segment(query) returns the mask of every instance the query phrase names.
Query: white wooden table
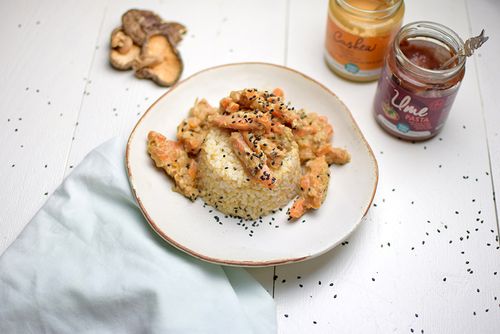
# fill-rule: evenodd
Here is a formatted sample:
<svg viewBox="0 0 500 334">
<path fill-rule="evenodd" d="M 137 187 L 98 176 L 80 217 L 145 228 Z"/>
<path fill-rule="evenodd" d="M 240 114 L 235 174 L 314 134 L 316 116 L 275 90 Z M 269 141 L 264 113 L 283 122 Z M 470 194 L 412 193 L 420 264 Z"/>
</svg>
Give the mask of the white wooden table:
<svg viewBox="0 0 500 334">
<path fill-rule="evenodd" d="M 422 0 L 406 2 L 405 23 L 420 20 L 438 21 L 452 28 L 465 38 L 485 28 L 491 39 L 467 64 L 466 75 L 444 131 L 431 141 L 413 144 L 396 140 L 379 129 L 370 114 L 376 83 L 356 84 L 338 78 L 327 69 L 322 58 L 327 6 L 327 0 L 182 1 L 150 0 L 138 4 L 130 1 L 23 0 L 9 1 L 0 1 L 0 39 L 2 43 L 0 75 L 0 254 L 9 246 L 34 214 L 77 163 L 95 146 L 116 135 L 126 136 L 147 107 L 166 90 L 148 81 L 134 79 L 131 72 L 119 72 L 110 68 L 107 61 L 109 35 L 127 9 L 138 6 L 156 11 L 167 19 L 185 23 L 189 31 L 180 47 L 185 66 L 184 77 L 207 67 L 230 62 L 261 61 L 285 65 L 306 73 L 327 86 L 339 96 L 351 110 L 376 154 L 380 169 L 379 187 L 374 203 L 365 220 L 343 245 L 314 260 L 282 267 L 249 270 L 276 299 L 279 333 L 500 333 L 500 261 L 498 215 L 499 207 L 494 198 L 494 189 L 500 189 L 500 112 L 499 107 L 500 2 L 496 0 Z"/>
</svg>

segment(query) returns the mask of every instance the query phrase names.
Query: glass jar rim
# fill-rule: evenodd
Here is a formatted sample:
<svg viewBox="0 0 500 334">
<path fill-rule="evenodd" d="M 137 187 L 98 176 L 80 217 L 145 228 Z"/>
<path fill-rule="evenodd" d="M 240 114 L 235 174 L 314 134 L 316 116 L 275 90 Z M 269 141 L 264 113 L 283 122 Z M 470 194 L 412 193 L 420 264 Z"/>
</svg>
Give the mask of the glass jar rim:
<svg viewBox="0 0 500 334">
<path fill-rule="evenodd" d="M 440 70 L 434 70 L 422 67 L 414 63 L 404 54 L 400 48 L 400 43 L 405 39 L 412 37 L 427 37 L 443 43 L 452 49 L 456 54 L 464 45 L 464 43 L 460 36 L 451 29 L 439 23 L 428 21 L 418 21 L 407 24 L 400 29 L 393 41 L 393 47 L 395 51 L 397 60 L 402 61 L 405 68 L 417 75 L 429 78 L 442 77 L 449 77 L 454 75 L 460 71 L 465 65 L 466 57 L 460 56 L 457 59 L 457 64 L 453 67 Z"/>
<path fill-rule="evenodd" d="M 368 17 L 377 16 L 380 18 L 388 17 L 395 13 L 400 7 L 403 4 L 404 0 L 394 0 L 393 4 L 385 8 L 377 10 L 368 10 L 360 8 L 351 4 L 346 0 L 335 0 L 339 6 L 348 11 L 352 14 L 362 16 Z M 387 0 L 388 4 L 391 0 Z"/>
</svg>

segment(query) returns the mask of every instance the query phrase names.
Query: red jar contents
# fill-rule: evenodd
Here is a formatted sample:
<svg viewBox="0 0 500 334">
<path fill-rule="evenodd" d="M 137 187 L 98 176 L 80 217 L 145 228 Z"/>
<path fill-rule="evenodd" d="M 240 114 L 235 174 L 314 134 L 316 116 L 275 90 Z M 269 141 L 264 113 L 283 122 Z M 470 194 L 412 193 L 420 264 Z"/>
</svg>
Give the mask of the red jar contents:
<svg viewBox="0 0 500 334">
<path fill-rule="evenodd" d="M 446 27 L 430 22 L 418 22 L 403 27 L 394 40 L 387 56 L 382 74 L 379 81 L 374 103 L 374 112 L 377 121 L 386 131 L 403 139 L 412 140 L 424 140 L 432 137 L 438 133 L 444 125 L 456 95 L 465 71 L 465 58 L 460 57 L 445 68 L 440 68 L 456 54 L 463 43 L 458 36 Z"/>
<path fill-rule="evenodd" d="M 449 49 L 435 43 L 426 40 L 412 39 L 407 39 L 400 42 L 399 47 L 408 60 L 412 63 L 420 67 L 432 70 L 439 70 L 441 66 L 454 56 L 456 53 Z M 455 64 L 450 64 L 448 68 Z"/>
</svg>

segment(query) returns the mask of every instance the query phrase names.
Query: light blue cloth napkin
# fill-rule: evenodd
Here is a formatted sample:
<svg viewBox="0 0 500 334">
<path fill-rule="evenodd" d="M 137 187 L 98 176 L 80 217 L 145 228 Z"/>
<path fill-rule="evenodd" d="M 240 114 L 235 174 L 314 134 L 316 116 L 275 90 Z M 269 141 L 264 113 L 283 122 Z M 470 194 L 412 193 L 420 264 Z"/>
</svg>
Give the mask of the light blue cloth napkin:
<svg viewBox="0 0 500 334">
<path fill-rule="evenodd" d="M 64 182 L 32 220 L 20 236 L 0 258 L 0 333 L 276 333 L 275 305 L 271 297 L 244 269 L 224 267 L 203 262 L 178 251 L 159 238 L 148 226 L 131 194 L 124 166 L 124 140 L 115 139 L 92 151 Z"/>
</svg>

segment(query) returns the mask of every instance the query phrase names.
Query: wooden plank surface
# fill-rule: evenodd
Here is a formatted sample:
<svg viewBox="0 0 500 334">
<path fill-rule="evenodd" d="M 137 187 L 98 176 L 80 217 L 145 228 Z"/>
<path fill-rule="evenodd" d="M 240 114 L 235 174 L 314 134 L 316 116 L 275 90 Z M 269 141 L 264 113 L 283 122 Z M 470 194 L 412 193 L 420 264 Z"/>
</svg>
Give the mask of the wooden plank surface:
<svg viewBox="0 0 500 334">
<path fill-rule="evenodd" d="M 495 0 L 489 0 L 475 1 L 467 0 L 467 6 L 469 13 L 470 29 L 469 34 L 475 36 L 483 29 L 485 29 L 490 38 L 469 62 L 469 66 L 477 66 L 477 83 L 479 87 L 482 105 L 482 115 L 486 127 L 487 143 L 489 149 L 492 177 L 493 191 L 500 191 L 500 185 L 500 98 L 498 82 L 500 75 L 500 63 L 497 58 L 500 53 L 500 44 L 498 41 L 500 37 L 500 2 Z M 500 211 L 500 203 L 496 201 L 496 207 L 497 225 L 498 223 L 498 214 Z M 477 109 L 471 111 L 479 117 Z"/>
<path fill-rule="evenodd" d="M 0 37 L 3 46 L 0 57 L 5 65 L 0 68 L 1 115 L 0 124 L 0 173 L 1 177 L 0 206 L 0 254 L 4 251 L 62 180 L 65 165 L 84 90 L 87 83 L 86 79 L 95 54 L 96 41 L 103 17 L 105 3 L 99 1 L 89 2 L 56 0 L 48 2 L 24 1 L 0 1 L 0 11 L 3 15 L 0 21 Z"/>
<path fill-rule="evenodd" d="M 377 126 L 372 115 L 372 103 L 377 83 L 355 84 L 338 78 L 327 70 L 322 58 L 327 1 L 304 2 L 291 0 L 287 65 L 302 71 L 323 83 L 337 94 L 351 110 L 376 154 L 380 170 L 379 188 L 372 208 L 363 224 L 348 239 L 348 243 L 317 259 L 300 264 L 276 267 L 275 296 L 278 304 L 279 333 L 387 333 L 391 332 L 404 333 L 496 333 L 500 327 L 499 287 L 500 255 L 497 238 L 498 234 L 491 187 L 489 162 L 483 121 L 469 110 L 480 110 L 481 104 L 477 83 L 475 67 L 470 65 L 446 127 L 438 137 L 426 142 L 414 144 L 396 140 Z M 426 0 L 407 3 L 405 22 L 420 20 L 438 21 L 454 29 L 462 36 L 468 36 L 467 14 L 464 2 Z"/>
</svg>

